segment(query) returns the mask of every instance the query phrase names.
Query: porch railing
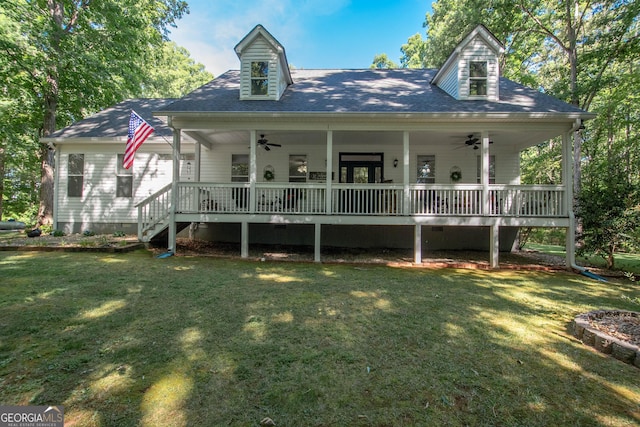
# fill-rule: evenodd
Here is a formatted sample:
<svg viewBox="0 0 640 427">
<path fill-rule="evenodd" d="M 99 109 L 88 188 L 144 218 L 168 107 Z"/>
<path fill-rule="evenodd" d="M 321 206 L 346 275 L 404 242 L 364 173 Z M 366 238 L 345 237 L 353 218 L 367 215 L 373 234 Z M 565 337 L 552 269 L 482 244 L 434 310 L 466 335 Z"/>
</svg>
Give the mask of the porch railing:
<svg viewBox="0 0 640 427">
<path fill-rule="evenodd" d="M 169 215 L 171 204 L 171 184 L 168 184 L 155 193 L 141 201 L 136 206 L 138 210 L 138 238 L 142 241 L 147 232 L 154 229 L 157 225 L 161 225 L 167 222 Z"/>
<path fill-rule="evenodd" d="M 250 187 L 248 183 L 183 183 L 178 184 L 177 213 L 221 213 L 294 214 L 399 216 L 406 215 L 464 216 L 547 217 L 567 217 L 564 190 L 562 186 L 536 185 L 532 186 L 506 185 L 489 185 L 487 208 L 483 199 L 483 186 L 474 184 L 446 185 L 442 184 L 410 184 L 406 198 L 404 185 L 395 184 L 332 184 L 330 202 L 327 208 L 326 184 L 268 183 L 258 183 L 255 187 L 255 206 L 251 206 Z"/>
<path fill-rule="evenodd" d="M 568 215 L 565 192 L 563 186 L 546 185 L 531 185 L 509 186 L 492 185 L 490 188 L 490 214 L 497 216 L 519 216 L 542 217 L 564 217 Z"/>
</svg>

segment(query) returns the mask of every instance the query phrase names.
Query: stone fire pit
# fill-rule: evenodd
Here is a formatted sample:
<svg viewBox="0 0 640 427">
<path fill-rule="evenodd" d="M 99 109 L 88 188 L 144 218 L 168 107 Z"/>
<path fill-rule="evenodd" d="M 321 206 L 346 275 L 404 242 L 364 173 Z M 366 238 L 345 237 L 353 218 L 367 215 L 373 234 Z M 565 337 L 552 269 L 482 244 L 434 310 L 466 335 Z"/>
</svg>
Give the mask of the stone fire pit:
<svg viewBox="0 0 640 427">
<path fill-rule="evenodd" d="M 598 310 L 582 314 L 577 316 L 572 323 L 573 334 L 585 344 L 593 347 L 602 353 L 611 355 L 617 359 L 640 368 L 640 313 L 636 312 L 620 310 Z"/>
</svg>

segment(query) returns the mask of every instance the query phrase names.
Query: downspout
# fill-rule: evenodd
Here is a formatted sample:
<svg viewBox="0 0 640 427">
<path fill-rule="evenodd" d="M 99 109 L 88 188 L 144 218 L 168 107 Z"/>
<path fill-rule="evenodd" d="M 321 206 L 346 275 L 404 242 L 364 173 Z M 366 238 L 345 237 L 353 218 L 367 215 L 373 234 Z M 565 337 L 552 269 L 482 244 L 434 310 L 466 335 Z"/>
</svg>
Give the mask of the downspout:
<svg viewBox="0 0 640 427">
<path fill-rule="evenodd" d="M 570 243 L 575 246 L 575 214 L 573 210 L 573 191 L 570 186 L 566 187 L 572 191 L 567 195 L 567 207 L 570 227 L 567 239 L 567 245 Z M 575 250 L 570 251 L 570 258 L 569 262 L 572 269 L 587 277 L 604 282 L 608 282 L 606 279 L 591 272 L 586 268 L 578 265 L 575 258 Z M 572 136 L 582 125 L 582 120 L 577 118 L 570 132 Z M 570 159 L 565 159 L 568 163 L 568 170 L 572 162 L 569 162 Z M 567 182 L 569 182 L 569 176 L 567 176 Z M 573 172 L 572 170 L 570 175 L 573 176 Z"/>
</svg>

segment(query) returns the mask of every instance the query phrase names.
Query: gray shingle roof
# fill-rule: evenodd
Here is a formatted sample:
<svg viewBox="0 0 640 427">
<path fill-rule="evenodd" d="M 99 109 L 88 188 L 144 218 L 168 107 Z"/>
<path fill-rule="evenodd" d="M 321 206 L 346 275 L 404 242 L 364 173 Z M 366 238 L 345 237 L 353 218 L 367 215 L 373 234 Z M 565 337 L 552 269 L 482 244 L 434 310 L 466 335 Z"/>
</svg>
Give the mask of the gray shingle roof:
<svg viewBox="0 0 640 427">
<path fill-rule="evenodd" d="M 280 101 L 243 101 L 239 100 L 240 72 L 236 70 L 229 71 L 175 102 L 155 111 L 161 114 L 168 112 L 224 112 L 323 113 L 585 113 L 581 109 L 538 91 L 526 87 L 504 78 L 500 79 L 500 102 L 457 100 L 430 83 L 438 70 L 410 69 L 380 70 L 376 69 L 356 69 L 352 70 L 291 70 L 294 84 L 288 87 Z"/>
<path fill-rule="evenodd" d="M 157 110 L 176 100 L 173 97 L 168 99 L 132 99 L 124 101 L 112 107 L 107 108 L 85 119 L 79 121 L 50 135 L 47 139 L 70 138 L 127 138 L 128 128 L 131 110 L 135 110 L 137 114 L 150 124 L 155 130 L 151 136 L 160 136 L 171 137 L 172 131 L 163 120 L 164 119 L 152 116 L 152 112 Z"/>
</svg>

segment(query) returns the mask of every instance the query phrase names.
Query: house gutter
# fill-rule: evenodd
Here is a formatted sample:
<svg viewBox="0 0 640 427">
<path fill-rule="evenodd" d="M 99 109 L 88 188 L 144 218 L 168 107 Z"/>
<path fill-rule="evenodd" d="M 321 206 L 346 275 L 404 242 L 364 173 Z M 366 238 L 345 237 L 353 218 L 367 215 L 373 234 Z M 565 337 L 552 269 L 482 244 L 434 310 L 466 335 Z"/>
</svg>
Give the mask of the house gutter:
<svg viewBox="0 0 640 427">
<path fill-rule="evenodd" d="M 577 264 L 575 257 L 575 249 L 571 253 L 571 259 L 569 260 L 571 268 L 576 271 L 583 275 L 592 279 L 607 283 L 607 279 L 591 272 L 586 268 Z M 571 244 L 575 244 L 575 235 L 573 230 L 575 230 L 575 214 L 573 210 L 573 203 L 568 210 L 569 221 L 571 228 L 571 237 L 572 235 Z M 582 125 L 582 119 L 577 119 L 574 124 L 570 132 L 575 133 Z"/>
</svg>

